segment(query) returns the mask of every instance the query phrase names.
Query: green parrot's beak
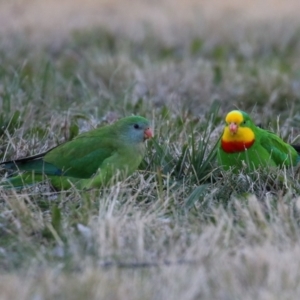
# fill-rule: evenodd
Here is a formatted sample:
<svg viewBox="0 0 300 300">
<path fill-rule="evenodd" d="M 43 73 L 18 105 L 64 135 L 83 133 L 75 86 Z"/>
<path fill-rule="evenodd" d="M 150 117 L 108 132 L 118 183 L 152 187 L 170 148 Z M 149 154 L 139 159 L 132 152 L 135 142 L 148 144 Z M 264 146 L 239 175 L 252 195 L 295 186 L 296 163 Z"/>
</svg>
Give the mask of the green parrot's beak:
<svg viewBox="0 0 300 300">
<path fill-rule="evenodd" d="M 151 128 L 147 128 L 144 132 L 144 138 L 145 140 L 153 137 L 153 134 Z"/>
</svg>

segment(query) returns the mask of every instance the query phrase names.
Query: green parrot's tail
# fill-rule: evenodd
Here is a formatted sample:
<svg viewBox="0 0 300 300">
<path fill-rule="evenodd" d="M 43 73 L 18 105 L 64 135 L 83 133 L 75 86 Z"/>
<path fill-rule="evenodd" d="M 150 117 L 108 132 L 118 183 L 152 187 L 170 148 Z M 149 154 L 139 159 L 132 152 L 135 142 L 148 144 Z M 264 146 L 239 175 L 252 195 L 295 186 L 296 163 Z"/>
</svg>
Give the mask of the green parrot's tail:
<svg viewBox="0 0 300 300">
<path fill-rule="evenodd" d="M 33 156 L 21 159 L 10 161 L 0 163 L 0 166 L 9 171 L 9 173 L 14 172 L 14 174 L 10 175 L 7 179 L 0 183 L 0 187 L 2 187 L 5 189 L 12 189 L 10 188 L 19 189 L 31 186 L 35 184 L 47 181 L 51 183 L 52 187 L 55 189 L 67 189 L 71 187 L 74 181 L 75 183 L 80 179 L 70 177 L 62 176 L 63 172 L 52 164 L 44 161 L 43 158 L 45 154 L 44 153 Z M 22 174 L 14 176 L 17 172 L 23 172 Z"/>
<path fill-rule="evenodd" d="M 60 176 L 49 175 L 39 174 L 29 173 L 25 173 L 13 177 L 9 177 L 4 181 L 0 183 L 0 187 L 2 187 L 5 189 L 18 189 L 18 190 L 23 188 L 32 186 L 39 183 L 47 182 L 51 185 L 54 190 L 66 190 L 72 187 L 72 186 L 76 186 L 80 187 L 80 179 L 76 178 Z"/>
<path fill-rule="evenodd" d="M 41 182 L 45 180 L 42 175 L 39 175 L 28 174 L 24 175 L 20 175 L 12 177 L 7 178 L 6 180 L 0 183 L 0 187 L 2 187 L 5 189 L 12 189 L 10 188 L 19 189 L 31 186 L 39 182 Z"/>
<path fill-rule="evenodd" d="M 7 170 L 11 172 L 19 171 L 34 172 L 38 174 L 57 175 L 57 176 L 62 175 L 63 172 L 52 164 L 48 163 L 44 161 L 42 156 L 40 156 L 44 154 L 39 154 L 41 155 L 38 155 L 13 161 L 9 161 L 0 163 L 0 166 Z"/>
</svg>

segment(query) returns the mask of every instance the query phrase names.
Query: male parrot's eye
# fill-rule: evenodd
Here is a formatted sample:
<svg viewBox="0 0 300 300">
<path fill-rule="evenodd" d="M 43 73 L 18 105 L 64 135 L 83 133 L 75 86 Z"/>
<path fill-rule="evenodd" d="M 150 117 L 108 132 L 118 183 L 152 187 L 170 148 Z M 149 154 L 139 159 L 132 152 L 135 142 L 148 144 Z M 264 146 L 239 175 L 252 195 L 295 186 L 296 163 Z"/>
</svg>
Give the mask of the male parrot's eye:
<svg viewBox="0 0 300 300">
<path fill-rule="evenodd" d="M 138 124 L 134 124 L 134 128 L 137 129 L 139 129 L 139 125 Z"/>
</svg>

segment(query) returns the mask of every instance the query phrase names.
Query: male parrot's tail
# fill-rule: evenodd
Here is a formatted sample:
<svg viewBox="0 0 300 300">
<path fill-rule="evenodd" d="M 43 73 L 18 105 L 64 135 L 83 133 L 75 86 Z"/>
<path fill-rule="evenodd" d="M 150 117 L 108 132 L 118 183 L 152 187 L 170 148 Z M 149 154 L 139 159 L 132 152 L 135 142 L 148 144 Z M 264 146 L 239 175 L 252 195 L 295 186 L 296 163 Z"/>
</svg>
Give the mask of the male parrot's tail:
<svg viewBox="0 0 300 300">
<path fill-rule="evenodd" d="M 292 145 L 293 148 L 298 152 L 298 156 L 297 163 L 299 163 L 300 161 L 300 145 Z"/>
</svg>

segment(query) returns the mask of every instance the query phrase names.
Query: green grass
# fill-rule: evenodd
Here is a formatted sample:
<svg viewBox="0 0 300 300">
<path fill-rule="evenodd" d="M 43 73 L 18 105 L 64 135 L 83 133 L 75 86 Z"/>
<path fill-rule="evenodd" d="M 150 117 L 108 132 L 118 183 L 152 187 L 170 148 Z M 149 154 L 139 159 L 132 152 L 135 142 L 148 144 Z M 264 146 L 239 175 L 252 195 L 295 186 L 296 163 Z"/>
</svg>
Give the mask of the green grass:
<svg viewBox="0 0 300 300">
<path fill-rule="evenodd" d="M 226 112 L 237 107 L 251 113 L 257 123 L 276 132 L 289 142 L 299 143 L 300 79 L 299 74 L 299 28 L 286 26 L 285 30 L 290 39 L 279 39 L 277 33 L 258 25 L 244 29 L 245 35 L 233 35 L 227 40 L 220 34 L 213 37 L 204 31 L 200 37 L 194 33 L 178 39 L 170 45 L 150 31 L 143 39 L 137 41 L 119 33 L 102 28 L 74 32 L 72 39 L 54 51 L 49 44 L 41 49 L 17 38 L 12 48 L 0 42 L 0 142 L 0 159 L 5 160 L 40 153 L 83 132 L 106 123 L 111 116 L 143 115 L 152 121 L 155 129 L 155 138 L 148 142 L 147 154 L 138 171 L 125 181 L 103 190 L 86 192 L 75 190 L 54 194 L 46 185 L 22 191 L 0 191 L 0 294 L 3 299 L 271 299 L 293 299 L 299 293 L 300 205 L 300 186 L 299 169 L 285 170 L 264 170 L 250 174 L 235 175 L 218 169 L 215 159 L 215 147 L 221 132 Z"/>
</svg>

